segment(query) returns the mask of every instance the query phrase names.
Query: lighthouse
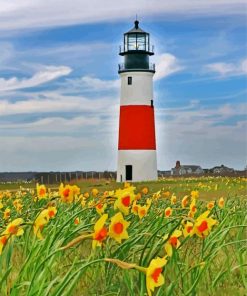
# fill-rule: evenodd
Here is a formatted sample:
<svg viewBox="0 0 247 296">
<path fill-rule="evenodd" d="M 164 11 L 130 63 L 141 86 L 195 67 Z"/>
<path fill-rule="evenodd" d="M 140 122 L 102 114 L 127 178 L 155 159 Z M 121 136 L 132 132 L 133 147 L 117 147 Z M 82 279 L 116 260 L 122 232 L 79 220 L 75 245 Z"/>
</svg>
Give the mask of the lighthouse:
<svg viewBox="0 0 247 296">
<path fill-rule="evenodd" d="M 157 164 L 156 149 L 155 126 L 154 104 L 153 97 L 153 76 L 155 72 L 155 65 L 149 63 L 149 57 L 155 54 L 150 46 L 150 35 L 139 27 L 139 20 L 134 21 L 134 28 L 124 34 L 123 47 L 120 46 L 120 56 L 124 56 L 124 63 L 119 65 L 119 72 L 121 83 L 120 110 L 119 123 L 118 153 L 117 182 L 132 181 L 134 182 L 139 181 L 157 180 Z"/>
</svg>

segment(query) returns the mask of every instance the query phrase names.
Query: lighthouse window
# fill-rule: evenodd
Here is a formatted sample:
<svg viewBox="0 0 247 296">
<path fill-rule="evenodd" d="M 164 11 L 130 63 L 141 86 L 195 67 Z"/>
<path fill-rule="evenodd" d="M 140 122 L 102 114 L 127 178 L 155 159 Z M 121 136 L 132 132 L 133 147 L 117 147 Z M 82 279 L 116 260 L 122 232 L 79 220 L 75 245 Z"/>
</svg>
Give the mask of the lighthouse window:
<svg viewBox="0 0 247 296">
<path fill-rule="evenodd" d="M 128 85 L 132 85 L 132 77 L 128 77 Z"/>
</svg>

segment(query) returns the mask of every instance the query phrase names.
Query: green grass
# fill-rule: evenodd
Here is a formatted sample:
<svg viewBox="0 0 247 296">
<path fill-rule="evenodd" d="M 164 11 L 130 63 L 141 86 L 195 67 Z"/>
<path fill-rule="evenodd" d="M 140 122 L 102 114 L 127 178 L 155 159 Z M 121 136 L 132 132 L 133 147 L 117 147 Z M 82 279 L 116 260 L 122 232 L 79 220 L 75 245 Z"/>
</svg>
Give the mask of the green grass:
<svg viewBox="0 0 247 296">
<path fill-rule="evenodd" d="M 246 214 L 246 180 L 239 178 L 197 178 L 166 179 L 155 182 L 136 183 L 137 192 L 147 185 L 150 191 L 148 195 L 142 197 L 140 203 L 144 203 L 147 197 L 160 190 L 174 193 L 178 199 L 177 204 L 171 206 L 170 199 L 164 198 L 154 199 L 147 216 L 140 220 L 138 216 L 130 214 L 124 218 L 132 223 L 128 229 L 129 239 L 119 244 L 112 239 L 108 237 L 103 247 L 92 251 L 90 238 L 64 251 L 58 249 L 86 231 L 93 231 L 93 227 L 99 216 L 94 208 L 82 207 L 80 203 L 64 204 L 55 199 L 58 211 L 56 217 L 50 221 L 43 231 L 45 239 L 40 241 L 33 235 L 32 224 L 39 212 L 47 206 L 50 200 L 41 200 L 35 203 L 31 194 L 27 192 L 22 197 L 23 209 L 21 214 L 17 213 L 13 206 L 14 195 L 19 193 L 14 193 L 12 198 L 3 197 L 2 202 L 4 206 L 1 215 L 7 207 L 11 208 L 11 218 L 22 217 L 26 223 L 23 227 L 25 231 L 22 237 L 14 237 L 9 240 L 0 257 L 0 295 L 20 296 L 25 295 L 31 296 L 86 295 L 146 295 L 145 275 L 134 269 L 124 270 L 109 262 L 105 262 L 103 258 L 113 258 L 147 267 L 153 258 L 165 256 L 163 236 L 171 233 L 179 227 L 182 217 L 187 214 L 188 209 L 182 209 L 180 205 L 181 198 L 193 190 L 199 190 L 199 196 L 197 216 L 206 210 L 207 200 L 217 200 L 223 196 L 226 202 L 223 210 L 216 206 L 212 211 L 213 216 L 218 220 L 218 224 L 205 240 L 195 236 L 180 239 L 182 244 L 179 249 L 175 250 L 164 269 L 165 284 L 155 290 L 154 295 L 160 296 L 169 295 L 220 295 L 244 295 L 247 287 L 246 272 L 246 232 L 247 223 Z M 96 188 L 102 193 L 107 190 L 114 190 L 123 185 L 112 182 L 108 183 L 104 180 L 96 181 L 78 182 L 81 192 L 91 192 L 92 188 Z M 169 206 L 174 207 L 173 214 L 169 219 L 163 216 L 164 209 Z M 109 202 L 106 212 L 112 217 L 116 212 Z M 4 230 L 8 222 L 0 218 L 0 234 Z M 76 217 L 80 217 L 80 224 L 75 226 L 74 221 Z M 88 200 L 96 200 L 93 196 Z"/>
</svg>

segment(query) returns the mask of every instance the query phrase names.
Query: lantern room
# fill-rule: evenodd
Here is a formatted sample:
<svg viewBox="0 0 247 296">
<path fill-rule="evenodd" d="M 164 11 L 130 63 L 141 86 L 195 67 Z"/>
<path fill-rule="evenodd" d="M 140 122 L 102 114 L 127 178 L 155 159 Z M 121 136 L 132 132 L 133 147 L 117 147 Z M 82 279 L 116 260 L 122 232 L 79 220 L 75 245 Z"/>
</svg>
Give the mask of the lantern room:
<svg viewBox="0 0 247 296">
<path fill-rule="evenodd" d="M 124 63 L 119 65 L 119 73 L 125 71 L 142 70 L 146 70 L 154 72 L 155 70 L 153 64 L 149 64 L 149 56 L 154 55 L 153 49 L 155 49 L 150 47 L 150 35 L 139 27 L 139 22 L 137 19 L 134 23 L 134 28 L 124 34 L 124 43 L 122 48 L 120 45 L 120 55 L 124 57 Z"/>
</svg>

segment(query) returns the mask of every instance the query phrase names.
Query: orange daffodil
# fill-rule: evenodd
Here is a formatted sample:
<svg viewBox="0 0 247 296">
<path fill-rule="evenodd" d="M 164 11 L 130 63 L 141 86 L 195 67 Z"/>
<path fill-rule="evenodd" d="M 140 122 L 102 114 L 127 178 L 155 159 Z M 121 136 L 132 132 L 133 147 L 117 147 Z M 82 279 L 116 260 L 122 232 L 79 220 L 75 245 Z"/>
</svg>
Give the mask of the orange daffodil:
<svg viewBox="0 0 247 296">
<path fill-rule="evenodd" d="M 93 237 L 92 247 L 94 250 L 97 246 L 101 246 L 103 242 L 107 237 L 108 233 L 108 230 L 106 226 L 105 225 L 106 221 L 108 218 L 108 214 L 103 214 L 97 222 L 95 223 Z"/>
<path fill-rule="evenodd" d="M 168 240 L 165 244 L 165 250 L 168 256 L 171 257 L 173 252 L 173 248 L 177 249 L 180 245 L 181 244 L 179 240 L 177 239 L 182 235 L 182 231 L 180 230 L 175 230 L 171 235 Z M 165 235 L 163 239 L 166 240 L 167 240 L 168 236 L 168 235 L 169 234 Z"/>
<path fill-rule="evenodd" d="M 192 234 L 196 234 L 198 236 L 202 238 L 206 237 L 210 232 L 212 228 L 217 222 L 217 221 L 210 217 L 208 217 L 210 213 L 210 211 L 208 210 L 202 214 L 196 219 L 192 232 Z"/>
<path fill-rule="evenodd" d="M 109 227 L 109 236 L 114 239 L 120 244 L 123 239 L 128 239 L 129 237 L 127 231 L 127 229 L 131 223 L 124 220 L 122 213 L 118 212 L 120 213 L 115 214 L 111 219 L 111 223 Z"/>
<path fill-rule="evenodd" d="M 121 190 L 122 189 L 117 190 L 115 194 L 115 195 L 117 198 L 117 199 L 114 204 L 114 209 L 119 209 L 124 215 L 128 215 L 129 213 L 130 207 L 132 203 L 135 199 L 135 195 L 134 193 L 135 187 L 131 186 L 130 186 L 126 188 Z"/>
</svg>

